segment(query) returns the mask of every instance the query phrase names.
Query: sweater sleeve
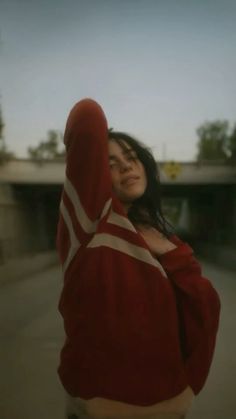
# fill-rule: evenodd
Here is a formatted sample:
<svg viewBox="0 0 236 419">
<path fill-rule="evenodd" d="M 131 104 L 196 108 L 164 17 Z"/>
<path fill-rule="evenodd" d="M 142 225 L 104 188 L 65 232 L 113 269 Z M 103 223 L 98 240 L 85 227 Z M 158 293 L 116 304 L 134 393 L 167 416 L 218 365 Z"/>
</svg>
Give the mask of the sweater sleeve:
<svg viewBox="0 0 236 419">
<path fill-rule="evenodd" d="M 99 219 L 109 206 L 111 194 L 111 184 L 108 155 L 108 131 L 106 119 L 102 109 L 96 102 L 91 99 L 83 99 L 74 106 L 69 115 L 66 125 L 64 137 L 64 141 L 66 148 L 66 169 L 65 180 L 61 199 L 59 220 L 57 234 L 57 246 L 61 262 L 65 270 L 73 258 L 81 244 L 85 243 L 95 231 L 97 223 Z"/>
<path fill-rule="evenodd" d="M 189 383 L 195 394 L 199 393 L 203 386 L 207 378 L 212 360 L 215 346 L 217 332 L 219 323 L 220 303 L 219 296 L 209 280 L 202 276 L 200 265 L 193 255 L 193 251 L 189 245 L 174 237 L 172 241 L 176 244 L 176 248 L 160 256 L 159 260 L 166 272 L 175 290 L 179 320 L 181 345 Z"/>
</svg>

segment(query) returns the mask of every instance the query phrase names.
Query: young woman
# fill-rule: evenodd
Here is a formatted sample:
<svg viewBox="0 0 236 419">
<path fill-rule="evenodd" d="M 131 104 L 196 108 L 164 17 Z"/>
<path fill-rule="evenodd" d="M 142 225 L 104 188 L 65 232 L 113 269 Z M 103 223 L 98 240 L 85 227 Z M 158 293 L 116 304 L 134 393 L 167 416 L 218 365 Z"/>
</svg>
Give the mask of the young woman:
<svg viewBox="0 0 236 419">
<path fill-rule="evenodd" d="M 220 303 L 217 293 L 209 281 L 202 276 L 199 264 L 193 255 L 192 249 L 173 234 L 163 216 L 160 201 L 160 186 L 156 163 L 148 149 L 137 141 L 124 133 L 108 131 L 106 119 L 101 107 L 91 99 L 84 99 L 74 106 L 68 118 L 64 138 L 67 154 L 66 174 L 60 209 L 57 243 L 64 276 L 64 284 L 59 303 L 59 308 L 64 320 L 66 339 L 60 356 L 59 375 L 68 396 L 68 418 L 113 419 L 179 419 L 185 417 L 194 395 L 199 393 L 205 383 L 212 360 L 218 326 Z"/>
</svg>

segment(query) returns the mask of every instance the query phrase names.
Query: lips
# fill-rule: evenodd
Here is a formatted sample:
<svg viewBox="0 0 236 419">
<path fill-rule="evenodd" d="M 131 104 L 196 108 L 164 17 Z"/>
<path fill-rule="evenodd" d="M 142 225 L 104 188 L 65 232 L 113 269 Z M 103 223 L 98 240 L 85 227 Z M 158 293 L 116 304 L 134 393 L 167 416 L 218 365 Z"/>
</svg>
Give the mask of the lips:
<svg viewBox="0 0 236 419">
<path fill-rule="evenodd" d="M 126 177 L 126 178 L 122 180 L 121 184 L 124 186 L 128 186 L 133 184 L 137 182 L 136 181 L 140 178 L 138 176 L 132 175 L 133 176 Z"/>
</svg>

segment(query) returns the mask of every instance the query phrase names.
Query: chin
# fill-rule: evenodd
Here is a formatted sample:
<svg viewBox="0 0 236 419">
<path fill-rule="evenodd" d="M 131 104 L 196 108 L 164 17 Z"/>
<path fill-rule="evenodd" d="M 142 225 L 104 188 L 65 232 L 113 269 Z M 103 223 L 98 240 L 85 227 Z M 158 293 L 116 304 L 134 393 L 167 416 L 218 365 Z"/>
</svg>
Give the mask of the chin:
<svg viewBox="0 0 236 419">
<path fill-rule="evenodd" d="M 143 192 L 141 193 L 135 193 L 128 195 L 125 196 L 123 200 L 124 202 L 132 204 L 135 201 L 143 196 Z"/>
</svg>

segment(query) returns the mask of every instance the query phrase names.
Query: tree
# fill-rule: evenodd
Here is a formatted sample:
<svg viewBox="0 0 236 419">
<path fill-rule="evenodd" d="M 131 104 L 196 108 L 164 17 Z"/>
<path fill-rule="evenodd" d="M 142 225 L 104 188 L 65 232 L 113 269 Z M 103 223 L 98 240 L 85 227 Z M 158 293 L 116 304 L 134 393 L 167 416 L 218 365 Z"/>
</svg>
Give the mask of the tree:
<svg viewBox="0 0 236 419">
<path fill-rule="evenodd" d="M 2 142 L 3 138 L 3 133 L 4 125 L 2 116 L 1 107 L 0 109 L 0 139 Z"/>
<path fill-rule="evenodd" d="M 49 160 L 57 158 L 64 157 L 65 153 L 65 151 L 58 149 L 60 148 L 60 144 L 62 144 L 62 135 L 59 131 L 53 130 L 49 130 L 47 134 L 47 140 L 45 141 L 41 141 L 38 146 L 34 147 L 28 147 L 28 153 L 29 157 L 35 160 L 41 161 L 44 160 Z"/>
<path fill-rule="evenodd" d="M 199 138 L 198 145 L 198 152 L 197 159 L 198 161 L 205 160 L 227 160 L 230 154 L 229 147 L 229 123 L 225 120 L 221 121 L 217 120 L 212 122 L 206 122 L 197 129 L 197 133 Z"/>
<path fill-rule="evenodd" d="M 4 140 L 4 134 L 3 136 L 4 126 L 5 126 L 3 120 L 1 108 L 0 109 L 0 164 L 2 164 L 7 161 L 11 158 L 15 156 L 14 155 L 13 153 L 8 151 Z"/>
<path fill-rule="evenodd" d="M 231 133 L 228 138 L 228 146 L 229 154 L 228 161 L 233 164 L 236 164 L 236 124 L 235 124 Z"/>
</svg>

